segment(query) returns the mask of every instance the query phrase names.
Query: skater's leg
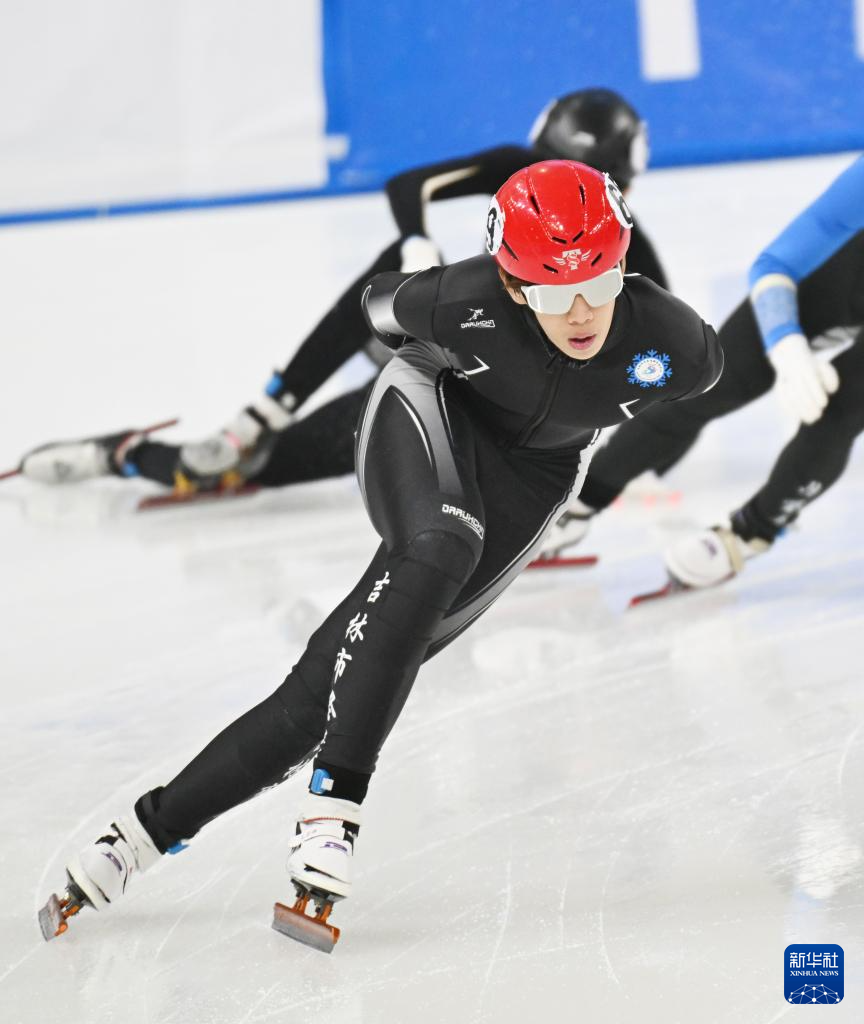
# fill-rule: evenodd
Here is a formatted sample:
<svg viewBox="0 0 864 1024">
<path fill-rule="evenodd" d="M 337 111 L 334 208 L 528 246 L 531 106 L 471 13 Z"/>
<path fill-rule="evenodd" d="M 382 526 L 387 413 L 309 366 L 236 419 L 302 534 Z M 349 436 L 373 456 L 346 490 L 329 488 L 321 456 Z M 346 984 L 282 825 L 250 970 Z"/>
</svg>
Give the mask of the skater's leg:
<svg viewBox="0 0 864 1024">
<path fill-rule="evenodd" d="M 364 347 L 370 339 L 370 332 L 362 314 L 361 301 L 363 289 L 370 278 L 380 272 L 399 270 L 401 265 L 400 241 L 396 241 L 381 252 L 375 260 L 345 291 L 304 340 L 280 375 L 283 389 L 295 396 L 298 408 L 341 366 Z"/>
<path fill-rule="evenodd" d="M 354 432 L 364 401 L 371 388 L 370 384 L 340 396 L 301 419 L 297 420 L 276 435 L 272 450 L 263 469 L 247 481 L 263 487 L 277 487 L 350 474 L 354 467 Z M 136 447 L 127 459 L 136 469 L 139 476 L 169 486 L 174 485 L 176 472 L 180 466 L 180 447 L 152 441 L 144 441 Z"/>
<path fill-rule="evenodd" d="M 345 639 L 337 656 L 328 732 L 315 763 L 339 781 L 344 768 L 360 775 L 373 772 L 381 747 L 404 706 L 420 664 L 469 626 L 495 600 L 533 557 L 547 526 L 569 498 L 580 463 L 579 451 L 561 460 L 561 466 L 538 465 L 522 453 L 505 451 L 489 438 L 450 392 L 451 379 L 444 377 L 425 396 L 407 387 L 372 396 L 358 440 L 358 471 L 372 519 L 391 549 L 384 585 L 375 588 L 346 621 Z M 369 417 L 401 425 L 410 436 L 417 437 L 414 419 L 425 427 L 429 454 L 420 462 L 435 469 L 438 487 L 424 487 L 417 469 L 402 463 L 393 445 L 394 431 L 367 432 Z M 411 497 L 394 512 L 394 495 L 403 487 Z M 409 420 L 400 406 L 407 394 L 414 415 Z"/>
<path fill-rule="evenodd" d="M 211 819 L 285 778 L 315 752 L 325 728 L 331 673 L 331 653 L 341 631 L 347 604 L 357 600 L 353 593 L 313 636 L 302 659 L 278 690 L 221 732 L 171 783 L 145 794 L 127 816 L 116 818 L 103 835 L 68 862 L 66 892 L 62 900 L 52 896 L 38 917 L 46 940 L 66 929 L 65 919 L 86 904 L 101 910 L 123 894 L 132 875 L 147 870 L 166 852 L 174 852 Z M 356 589 L 363 593 L 375 585 L 386 552 L 380 550 Z M 359 808 L 346 808 L 344 818 L 359 825 Z"/>
<path fill-rule="evenodd" d="M 326 738 L 316 764 L 329 770 L 336 781 L 332 792 L 359 801 L 363 795 L 344 789 L 345 772 L 368 777 L 374 769 L 378 752 L 402 708 L 436 630 L 474 570 L 482 552 L 485 512 L 477 480 L 476 430 L 463 410 L 455 406 L 444 412 L 442 401 L 443 381 L 450 375 L 432 348 L 416 342 L 384 369 L 366 405 L 357 438 L 357 471 L 369 515 L 389 552 L 382 577 L 346 614 L 339 646 L 333 653 L 333 689 L 330 697 Z"/>
<path fill-rule="evenodd" d="M 275 445 L 265 467 L 249 481 L 265 487 L 276 487 L 345 475 L 354 472 L 354 438 L 356 428 L 363 405 L 372 387 L 371 383 L 359 389 L 339 396 L 288 427 L 277 436 Z"/>
<path fill-rule="evenodd" d="M 747 300 L 738 307 L 721 328 L 718 335 L 724 354 L 724 370 L 717 384 L 708 392 L 691 400 L 672 403 L 658 403 L 638 417 L 621 425 L 607 444 L 595 454 L 580 500 L 595 511 L 602 510 L 614 501 L 629 482 L 649 469 L 662 474 L 674 466 L 693 445 L 706 424 L 751 402 L 769 390 L 775 376 L 765 353 L 750 304 Z"/>
<path fill-rule="evenodd" d="M 176 472 L 180 464 L 180 446 L 145 440 L 134 448 L 126 459 L 136 470 L 135 475 L 170 487 L 174 485 Z"/>
<path fill-rule="evenodd" d="M 435 627 L 472 571 L 482 544 L 477 534 L 460 520 L 441 511 L 444 504 L 460 502 L 462 508 L 480 507 L 473 486 L 471 441 L 455 454 L 442 426 L 435 393 L 435 377 L 442 365 L 417 369 L 400 361 L 387 367 L 376 385 L 377 396 L 367 407 L 362 438 L 366 495 L 374 523 L 385 543 L 355 589 L 316 632 L 296 666 L 276 692 L 221 733 L 166 787 L 142 798 L 136 809 L 161 849 L 192 835 L 210 819 L 283 778 L 312 754 L 328 727 L 339 733 L 342 723 L 335 724 L 331 688 L 349 667 L 353 690 L 362 696 L 362 707 L 351 716 L 373 735 L 369 746 L 348 766 L 332 795 L 361 801 L 378 746 L 376 730 L 387 729 L 388 701 L 412 682 Z M 423 417 L 436 458 L 430 463 L 424 436 L 418 432 L 414 416 Z"/>
<path fill-rule="evenodd" d="M 864 428 L 864 341 L 859 333 L 856 343 L 834 360 L 840 379 L 840 387 L 830 398 L 820 418 L 814 424 L 802 425 L 780 454 L 765 485 L 748 501 L 731 515 L 731 522 L 685 536 L 668 547 L 665 553 L 666 565 L 672 577 L 690 587 L 704 587 L 716 585 L 739 573 L 749 559 L 767 551 L 784 528 L 797 518 L 803 508 L 823 493 L 843 474 L 854 441 Z"/>
<path fill-rule="evenodd" d="M 341 639 L 348 611 L 371 590 L 382 576 L 387 551 L 381 547 L 357 585 L 311 637 L 302 656 L 281 685 L 274 692 L 222 730 L 171 782 L 144 795 L 136 805 L 135 811 L 162 852 L 184 839 L 191 838 L 209 821 L 291 775 L 310 758 L 324 735 L 333 668 L 333 653 Z"/>
<path fill-rule="evenodd" d="M 354 463 L 354 431 L 363 403 L 371 388 L 370 384 L 338 397 L 276 434 L 273 448 L 263 469 L 248 481 L 263 487 L 275 487 L 344 475 L 352 472 Z M 168 486 L 174 486 L 178 468 L 188 475 L 188 470 L 181 466 L 181 446 L 143 439 L 126 455 L 125 462 L 134 475 Z"/>
<path fill-rule="evenodd" d="M 838 391 L 830 397 L 825 411 L 815 423 L 802 426 L 780 454 L 765 485 L 732 516 L 735 532 L 747 538 L 758 537 L 770 542 L 790 523 L 795 520 L 803 508 L 830 488 L 843 473 L 855 440 L 864 428 L 864 340 L 859 333 L 858 341 L 833 361 L 841 380 Z"/>
</svg>

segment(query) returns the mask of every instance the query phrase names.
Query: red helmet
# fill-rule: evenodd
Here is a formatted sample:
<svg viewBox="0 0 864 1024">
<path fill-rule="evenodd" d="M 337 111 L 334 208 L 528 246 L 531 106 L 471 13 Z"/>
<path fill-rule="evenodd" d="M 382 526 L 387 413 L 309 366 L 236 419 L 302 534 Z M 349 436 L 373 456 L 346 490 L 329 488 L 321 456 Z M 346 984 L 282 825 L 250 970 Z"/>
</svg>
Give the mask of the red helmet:
<svg viewBox="0 0 864 1024">
<path fill-rule="evenodd" d="M 563 160 L 550 160 L 533 164 L 511 176 L 491 200 L 486 225 L 486 248 L 502 268 L 517 278 L 539 284 L 575 284 L 594 277 L 618 265 L 628 247 L 633 219 L 620 190 L 610 176 L 579 162 Z"/>
</svg>

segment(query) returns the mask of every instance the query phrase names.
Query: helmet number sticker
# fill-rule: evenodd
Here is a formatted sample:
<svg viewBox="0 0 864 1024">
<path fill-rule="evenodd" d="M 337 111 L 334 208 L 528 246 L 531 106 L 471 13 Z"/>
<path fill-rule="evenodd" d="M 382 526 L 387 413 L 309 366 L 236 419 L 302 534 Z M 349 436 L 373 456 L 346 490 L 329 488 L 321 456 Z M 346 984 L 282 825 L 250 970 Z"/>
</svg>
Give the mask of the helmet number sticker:
<svg viewBox="0 0 864 1024">
<path fill-rule="evenodd" d="M 493 196 L 490 203 L 486 220 L 485 243 L 488 253 L 494 256 L 502 246 L 504 223 L 505 217 L 496 197 Z"/>
<path fill-rule="evenodd" d="M 624 228 L 631 229 L 634 223 L 632 215 L 620 189 L 613 179 L 607 173 L 605 174 L 606 194 L 616 218 Z"/>
</svg>

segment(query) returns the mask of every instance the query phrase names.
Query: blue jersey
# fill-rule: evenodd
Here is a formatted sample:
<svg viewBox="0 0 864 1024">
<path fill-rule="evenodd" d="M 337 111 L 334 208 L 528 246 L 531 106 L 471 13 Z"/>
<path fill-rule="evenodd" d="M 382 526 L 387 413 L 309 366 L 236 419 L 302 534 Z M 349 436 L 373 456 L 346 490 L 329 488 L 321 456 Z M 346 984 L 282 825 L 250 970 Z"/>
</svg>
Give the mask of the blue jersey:
<svg viewBox="0 0 864 1024">
<path fill-rule="evenodd" d="M 758 256 L 749 273 L 749 281 L 754 310 L 766 350 L 790 334 L 803 334 L 799 321 L 796 284 L 821 265 L 860 231 L 864 230 L 864 155 L 849 167 Z"/>
</svg>

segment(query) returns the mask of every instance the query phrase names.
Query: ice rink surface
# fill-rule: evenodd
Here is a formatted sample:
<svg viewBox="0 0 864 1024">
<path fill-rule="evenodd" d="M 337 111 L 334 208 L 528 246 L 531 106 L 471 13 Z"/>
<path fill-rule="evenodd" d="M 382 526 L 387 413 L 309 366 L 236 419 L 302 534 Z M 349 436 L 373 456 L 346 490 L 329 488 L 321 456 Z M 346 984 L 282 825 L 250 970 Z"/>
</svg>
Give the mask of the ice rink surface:
<svg viewBox="0 0 864 1024">
<path fill-rule="evenodd" d="M 724 588 L 627 612 L 628 596 L 662 581 L 661 546 L 682 529 L 712 522 L 752 494 L 785 436 L 770 397 L 712 428 L 660 491 L 635 492 L 596 523 L 585 549 L 602 556 L 597 569 L 526 574 L 468 633 L 422 670 L 411 699 L 380 760 L 358 845 L 356 893 L 334 913 L 344 935 L 331 958 L 270 931 L 271 904 L 291 897 L 283 864 L 304 779 L 294 779 L 208 826 L 184 854 L 156 866 L 110 913 L 81 913 L 66 936 L 46 946 L 37 932 L 35 910 L 63 881 L 63 864 L 144 790 L 169 779 L 222 725 L 276 688 L 318 622 L 352 585 L 376 543 L 351 479 L 330 481 L 207 506 L 136 514 L 135 499 L 156 489 L 118 480 L 51 490 L 16 480 L 0 485 L 2 865 L 4 911 L 0 920 L 0 1019 L 6 1024 L 450 1024 L 507 1024 L 554 1019 L 599 1024 L 770 1024 L 810 1014 L 864 1020 L 864 698 L 859 653 L 864 622 L 864 548 L 860 527 L 864 474 L 860 453 L 837 488 L 806 512 L 801 526 Z M 183 416 L 177 437 L 208 431 L 252 398 L 338 292 L 392 236 L 385 200 L 376 196 L 0 230 L 0 422 L 0 469 L 36 443 Z M 679 293 L 715 323 L 741 298 L 746 266 L 763 244 L 849 162 L 849 156 L 651 173 L 637 184 L 631 204 L 656 243 Z M 831 1010 L 809 1011 L 783 1002 L 784 948 L 800 942 L 841 944 L 846 956 L 845 1001 Z M 481 233 L 485 203 L 463 199 L 435 212 L 431 226 L 446 238 L 449 258 L 471 254 Z M 359 358 L 333 387 L 359 379 Z"/>
</svg>

